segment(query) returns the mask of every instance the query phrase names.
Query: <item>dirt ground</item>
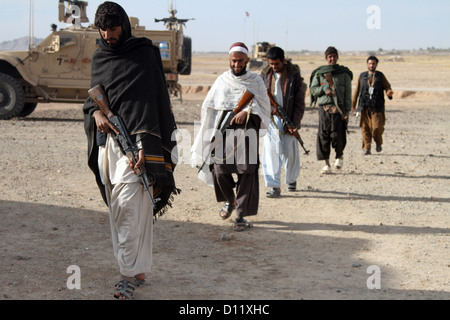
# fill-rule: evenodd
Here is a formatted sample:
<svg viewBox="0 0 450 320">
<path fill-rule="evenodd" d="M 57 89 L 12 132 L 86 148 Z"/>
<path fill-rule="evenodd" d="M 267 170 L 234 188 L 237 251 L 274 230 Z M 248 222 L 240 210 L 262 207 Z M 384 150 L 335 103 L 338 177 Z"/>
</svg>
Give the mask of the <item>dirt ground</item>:
<svg viewBox="0 0 450 320">
<path fill-rule="evenodd" d="M 393 101 L 387 101 L 387 121 L 383 151 L 364 157 L 361 148 L 361 135 L 354 118 L 351 119 L 343 169 L 328 176 L 319 175 L 323 164 L 315 159 L 315 146 L 318 120 L 317 109 L 308 108 L 304 117 L 301 135 L 311 155 L 301 155 L 301 172 L 298 182 L 298 191 L 287 193 L 284 185 L 281 199 L 265 198 L 264 178 L 260 176 L 261 197 L 259 215 L 250 219 L 255 227 L 242 233 L 233 232 L 231 223 L 220 219 L 218 215 L 221 205 L 215 201 L 213 190 L 196 178 L 197 170 L 186 163 L 179 163 L 175 173 L 177 185 L 183 192 L 175 198 L 173 208 L 155 223 L 153 268 L 146 285 L 135 292 L 138 300 L 219 300 L 382 299 L 450 299 L 450 132 L 450 79 L 450 56 L 424 56 L 406 55 L 403 62 L 391 62 L 381 56 L 379 70 L 384 72 L 396 93 Z M 0 122 L 0 178 L 2 182 L 0 197 L 0 300 L 110 300 L 119 273 L 112 251 L 107 210 L 102 201 L 93 176 L 86 164 L 87 148 L 82 119 L 81 105 L 65 104 L 41 104 L 30 117 Z M 198 55 L 194 56 L 193 74 L 180 80 L 184 88 L 183 101 L 174 98 L 173 105 L 179 128 L 193 133 L 193 122 L 199 120 L 202 100 L 215 78 L 228 68 L 225 55 Z M 292 56 L 301 68 L 306 80 L 311 71 L 324 62 L 322 56 Z M 356 75 L 365 70 L 365 56 L 342 55 L 340 63 L 350 67 Z M 66 282 L 72 273 L 68 267 L 79 266 L 81 289 L 69 289 Z"/>
</svg>

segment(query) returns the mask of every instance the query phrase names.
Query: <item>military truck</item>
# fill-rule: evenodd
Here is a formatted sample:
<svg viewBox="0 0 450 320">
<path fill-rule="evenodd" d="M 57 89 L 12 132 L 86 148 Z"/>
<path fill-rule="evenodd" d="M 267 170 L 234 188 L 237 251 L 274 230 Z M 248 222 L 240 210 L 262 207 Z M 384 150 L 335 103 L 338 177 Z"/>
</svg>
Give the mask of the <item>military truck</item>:
<svg viewBox="0 0 450 320">
<path fill-rule="evenodd" d="M 98 47 L 100 36 L 97 28 L 92 25 L 85 27 L 81 24 L 89 21 L 86 15 L 87 1 L 67 1 L 59 0 L 59 21 L 67 23 L 67 27 L 59 30 L 53 24 L 51 34 L 36 46 L 30 46 L 29 51 L 0 52 L 0 118 L 5 120 L 17 117 L 26 117 L 34 111 L 38 103 L 45 102 L 68 103 L 83 103 L 88 96 L 91 74 L 91 60 L 93 53 Z M 144 26 L 140 26 L 138 18 L 130 17 L 133 35 L 139 37 L 148 37 L 160 48 L 163 65 L 169 93 L 174 97 L 181 96 L 181 86 L 178 81 L 180 75 L 189 75 L 191 71 L 191 58 L 192 54 L 191 39 L 183 35 L 183 26 L 189 19 L 177 19 L 175 15 L 176 11 L 171 7 L 169 11 L 171 14 L 170 18 L 158 20 L 164 22 L 167 30 L 156 31 L 146 30 Z"/>
<path fill-rule="evenodd" d="M 267 63 L 267 59 L 266 57 L 267 53 L 271 48 L 275 46 L 275 44 L 273 44 L 266 42 L 257 42 L 256 45 L 252 45 L 252 57 L 250 61 L 249 67 L 251 70 L 255 70 L 264 68 L 265 64 Z"/>
</svg>

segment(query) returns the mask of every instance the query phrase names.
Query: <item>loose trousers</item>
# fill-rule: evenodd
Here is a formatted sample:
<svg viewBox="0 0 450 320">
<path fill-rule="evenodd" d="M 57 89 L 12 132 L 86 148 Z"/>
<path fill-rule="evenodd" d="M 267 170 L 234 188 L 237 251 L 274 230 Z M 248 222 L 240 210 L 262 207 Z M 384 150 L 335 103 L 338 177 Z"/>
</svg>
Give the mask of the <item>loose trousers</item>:
<svg viewBox="0 0 450 320">
<path fill-rule="evenodd" d="M 316 152 L 318 160 L 327 160 L 330 158 L 331 146 L 335 151 L 336 155 L 336 159 L 343 157 L 343 155 L 347 140 L 346 134 L 347 126 L 347 122 L 343 120 L 340 113 L 331 113 L 324 111 L 323 107 L 319 106 L 319 128 L 317 137 Z"/>
<path fill-rule="evenodd" d="M 121 275 L 128 277 L 133 277 L 138 274 L 150 272 L 152 261 L 153 229 L 153 205 L 148 195 L 140 182 L 140 179 L 133 173 L 128 164 L 128 160 L 123 154 L 116 142 L 108 134 L 108 138 L 105 147 L 100 147 L 98 160 L 101 177 L 106 189 L 106 193 L 109 210 L 111 232 L 114 254 L 117 259 Z"/>
<path fill-rule="evenodd" d="M 362 150 L 370 150 L 371 148 L 372 139 L 375 141 L 376 145 L 382 146 L 383 142 L 383 136 L 385 124 L 385 113 L 372 111 L 366 109 L 361 112 L 360 124 L 362 135 Z"/>
<path fill-rule="evenodd" d="M 285 184 L 295 183 L 300 173 L 300 162 L 299 143 L 295 137 L 288 134 L 280 134 L 272 124 L 269 127 L 268 133 L 264 137 L 264 146 L 262 158 L 264 178 L 266 186 L 270 188 L 280 188 L 281 184 L 281 170 L 283 165 L 285 169 Z"/>
<path fill-rule="evenodd" d="M 259 194 L 259 138 L 260 118 L 252 114 L 246 125 L 239 125 L 235 123 L 229 128 L 237 135 L 226 138 L 228 133 L 224 133 L 221 155 L 224 155 L 224 161 L 219 161 L 210 166 L 212 172 L 214 189 L 217 201 L 232 203 L 236 200 L 236 217 L 241 218 L 258 214 Z M 244 128 L 248 129 L 244 134 Z M 238 177 L 234 181 L 234 175 Z"/>
</svg>

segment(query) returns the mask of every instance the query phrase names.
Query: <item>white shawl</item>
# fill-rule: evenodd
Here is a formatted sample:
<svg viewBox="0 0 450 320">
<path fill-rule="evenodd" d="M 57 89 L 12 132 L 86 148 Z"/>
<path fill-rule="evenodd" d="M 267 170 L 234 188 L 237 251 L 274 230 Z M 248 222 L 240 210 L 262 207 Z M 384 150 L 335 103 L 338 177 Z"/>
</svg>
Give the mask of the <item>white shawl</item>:
<svg viewBox="0 0 450 320">
<path fill-rule="evenodd" d="M 246 89 L 255 95 L 251 104 L 242 110 L 248 111 L 250 106 L 251 113 L 259 116 L 261 120 L 261 129 L 267 129 L 270 119 L 270 103 L 265 85 L 261 77 L 255 73 L 249 72 L 241 76 L 235 76 L 230 69 L 218 77 L 208 93 L 202 105 L 201 116 L 201 123 L 196 136 L 191 150 L 192 154 L 192 166 L 201 166 L 205 160 L 204 151 L 214 136 L 218 127 L 224 111 L 232 110 L 236 107 Z M 206 183 L 212 185 L 212 179 L 208 164 L 207 163 L 199 174 L 199 178 Z M 267 130 L 260 130 L 260 136 L 264 135 Z"/>
</svg>

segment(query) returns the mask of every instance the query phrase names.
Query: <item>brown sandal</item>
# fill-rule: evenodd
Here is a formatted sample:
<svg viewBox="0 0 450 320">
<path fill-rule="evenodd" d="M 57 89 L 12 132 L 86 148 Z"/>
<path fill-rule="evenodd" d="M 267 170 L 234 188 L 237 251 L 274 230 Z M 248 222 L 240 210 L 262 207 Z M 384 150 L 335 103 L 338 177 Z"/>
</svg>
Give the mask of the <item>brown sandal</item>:
<svg viewBox="0 0 450 320">
<path fill-rule="evenodd" d="M 251 228 L 254 226 L 246 220 L 242 218 L 236 218 L 235 222 L 234 223 L 234 231 L 241 232 L 241 231 L 245 231 L 246 228 Z"/>
<path fill-rule="evenodd" d="M 235 210 L 235 206 L 227 202 L 221 210 L 219 214 L 222 219 L 225 220 L 229 218 L 234 210 Z"/>
<path fill-rule="evenodd" d="M 139 279 L 135 276 L 133 280 L 134 280 L 133 285 L 134 283 L 134 286 L 139 288 L 140 287 L 144 285 L 145 283 L 145 278 L 143 279 Z"/>
</svg>

